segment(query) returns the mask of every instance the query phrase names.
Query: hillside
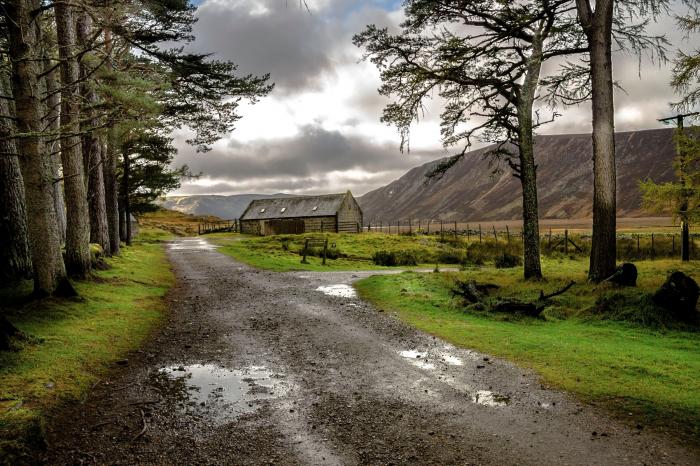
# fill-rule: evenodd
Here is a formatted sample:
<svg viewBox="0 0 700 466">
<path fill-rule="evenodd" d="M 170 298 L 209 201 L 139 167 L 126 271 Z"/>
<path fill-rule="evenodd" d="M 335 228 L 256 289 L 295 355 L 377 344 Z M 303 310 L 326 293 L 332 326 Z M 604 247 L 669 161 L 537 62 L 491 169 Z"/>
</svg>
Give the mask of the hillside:
<svg viewBox="0 0 700 466">
<path fill-rule="evenodd" d="M 435 161 L 413 169 L 394 182 L 366 194 L 358 199 L 367 221 L 413 218 L 455 220 L 505 220 L 521 218 L 521 189 L 519 180 L 513 177 L 506 164 L 501 164 L 502 172 L 493 174 L 496 167 L 491 159 L 484 156 L 490 151 L 489 147 L 470 152 L 440 180 L 429 182 L 425 175 L 440 161 Z M 538 192 L 541 218 L 585 218 L 591 216 L 592 192 L 592 144 L 590 134 L 537 136 L 535 149 L 538 168 Z M 659 182 L 673 179 L 672 161 L 675 154 L 672 128 L 620 133 L 616 134 L 618 182 L 618 215 L 622 217 L 643 216 L 637 180 L 649 178 Z"/>
<path fill-rule="evenodd" d="M 192 215 L 210 215 L 218 217 L 222 219 L 235 219 L 239 218 L 245 209 L 252 200 L 273 197 L 279 197 L 288 196 L 284 194 L 266 195 L 262 194 L 242 194 L 238 195 L 208 195 L 186 196 L 170 196 L 160 203 L 160 207 Z"/>
</svg>

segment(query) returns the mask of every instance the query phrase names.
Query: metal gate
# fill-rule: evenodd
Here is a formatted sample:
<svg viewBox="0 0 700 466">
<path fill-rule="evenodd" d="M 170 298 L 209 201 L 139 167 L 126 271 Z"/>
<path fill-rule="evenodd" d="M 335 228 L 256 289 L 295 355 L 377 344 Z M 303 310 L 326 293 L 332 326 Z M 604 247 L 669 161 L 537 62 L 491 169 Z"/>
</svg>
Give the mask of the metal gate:
<svg viewBox="0 0 700 466">
<path fill-rule="evenodd" d="M 305 225 L 303 220 L 297 219 L 291 219 L 287 220 L 268 220 L 265 224 L 265 235 L 292 234 L 301 234 L 305 232 Z"/>
</svg>

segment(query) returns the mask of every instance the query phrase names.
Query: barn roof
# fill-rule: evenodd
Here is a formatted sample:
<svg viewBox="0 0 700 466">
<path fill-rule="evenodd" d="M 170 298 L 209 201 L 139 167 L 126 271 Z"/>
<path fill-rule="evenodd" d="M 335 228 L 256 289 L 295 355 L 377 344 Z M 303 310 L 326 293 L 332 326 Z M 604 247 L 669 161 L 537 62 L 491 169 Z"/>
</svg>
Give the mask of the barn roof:
<svg viewBox="0 0 700 466">
<path fill-rule="evenodd" d="M 241 216 L 241 220 L 257 220 L 306 217 L 335 216 L 340 208 L 342 203 L 346 196 L 352 194 L 348 193 L 312 196 L 305 196 L 278 198 L 272 198 L 253 200 Z"/>
</svg>

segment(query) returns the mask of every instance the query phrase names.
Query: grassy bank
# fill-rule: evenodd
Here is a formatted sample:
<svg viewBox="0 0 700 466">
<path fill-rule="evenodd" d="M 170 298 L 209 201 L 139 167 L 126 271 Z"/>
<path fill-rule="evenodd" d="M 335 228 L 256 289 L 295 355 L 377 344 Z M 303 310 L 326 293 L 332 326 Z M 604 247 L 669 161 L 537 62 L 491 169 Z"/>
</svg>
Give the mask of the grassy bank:
<svg viewBox="0 0 700 466">
<path fill-rule="evenodd" d="M 42 430 L 45 419 L 57 407 L 80 399 L 114 362 L 136 348 L 159 322 L 164 314 L 163 296 L 174 281 L 160 241 L 170 236 L 166 232 L 144 228 L 132 247 L 124 248 L 120 257 L 106 260 L 112 267 L 108 270 L 95 272 L 95 279 L 74 283 L 82 298 L 76 300 L 52 299 L 21 304 L 31 289 L 31 282 L 0 290 L 0 297 L 5 304 L 10 304 L 8 317 L 19 329 L 37 339 L 36 343 L 24 345 L 19 351 L 0 353 L 0 462 L 12 462 L 13 455 L 19 455 L 42 441 Z"/>
<path fill-rule="evenodd" d="M 476 349 L 536 370 L 547 384 L 570 391 L 584 400 L 602 404 L 628 419 L 685 433 L 700 440 L 700 333 L 695 332 L 643 327 L 630 323 L 610 321 L 590 311 L 597 297 L 612 291 L 585 283 L 586 261 L 544 260 L 544 268 L 548 281 L 544 283 L 526 283 L 520 279 L 521 269 L 500 270 L 485 267 L 452 274 L 428 274 L 406 273 L 398 275 L 371 277 L 356 284 L 360 295 L 381 309 L 396 312 L 399 318 L 420 329 L 460 346 Z M 516 318 L 482 312 L 464 312 L 464 306 L 450 292 L 455 279 L 470 279 L 501 284 L 498 294 L 529 300 L 537 299 L 540 289 L 550 292 L 574 278 L 579 284 L 563 295 L 553 299 L 554 304 L 545 310 L 544 319 Z M 700 271 L 695 263 L 683 265 L 670 261 L 648 261 L 638 263 L 640 277 L 638 289 L 626 293 L 637 294 L 652 291 L 662 283 L 669 269 L 680 269 L 697 277 Z"/>
</svg>

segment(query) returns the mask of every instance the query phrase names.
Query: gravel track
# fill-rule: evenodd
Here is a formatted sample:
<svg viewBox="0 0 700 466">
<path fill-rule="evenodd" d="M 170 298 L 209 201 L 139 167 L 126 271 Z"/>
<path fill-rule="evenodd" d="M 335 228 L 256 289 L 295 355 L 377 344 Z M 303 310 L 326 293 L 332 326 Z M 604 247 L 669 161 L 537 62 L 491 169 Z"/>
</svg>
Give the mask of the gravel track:
<svg viewBox="0 0 700 466">
<path fill-rule="evenodd" d="M 678 446 L 647 429 L 637 429 L 609 418 L 597 409 L 578 403 L 564 393 L 543 387 L 535 375 L 512 364 L 486 355 L 455 347 L 412 328 L 355 297 L 347 285 L 370 272 L 302 272 L 278 273 L 256 270 L 219 253 L 204 240 L 184 238 L 167 245 L 178 283 L 168 296 L 170 311 L 167 322 L 144 347 L 112 370 L 110 378 L 99 383 L 83 402 L 67 409 L 48 428 L 49 449 L 34 461 L 47 464 L 437 464 L 533 465 L 552 464 L 700 464 L 699 451 Z"/>
</svg>

